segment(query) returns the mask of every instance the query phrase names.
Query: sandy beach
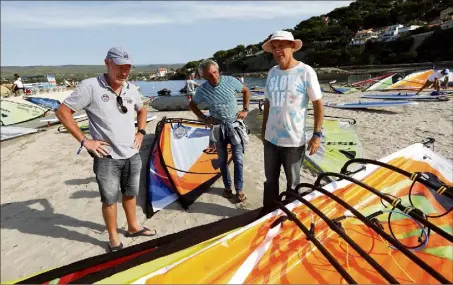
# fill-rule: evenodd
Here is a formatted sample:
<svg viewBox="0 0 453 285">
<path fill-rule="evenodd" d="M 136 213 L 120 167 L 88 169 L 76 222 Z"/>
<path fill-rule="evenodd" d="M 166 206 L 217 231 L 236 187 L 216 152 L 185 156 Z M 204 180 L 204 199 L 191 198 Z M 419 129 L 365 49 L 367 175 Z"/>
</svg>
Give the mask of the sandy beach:
<svg viewBox="0 0 453 285">
<path fill-rule="evenodd" d="M 58 133 L 57 128 L 61 125 L 54 125 L 41 132 L 1 143 L 1 256 L 2 260 L 1 281 L 7 281 L 25 277 L 40 271 L 54 268 L 106 252 L 108 238 L 101 212 L 100 197 L 92 169 L 92 159 L 85 150 L 77 156 L 78 144 L 69 133 Z M 348 117 L 356 119 L 358 132 L 364 147 L 364 158 L 378 159 L 427 137 L 435 138 L 434 152 L 453 160 L 453 100 L 445 102 L 421 102 L 417 105 L 369 110 L 348 110 L 325 108 L 325 115 Z M 244 157 L 245 192 L 249 198 L 241 204 L 221 196 L 223 184 L 221 178 L 186 211 L 176 202 L 147 220 L 143 212 L 147 171 L 145 166 L 142 171 L 138 213 L 139 221 L 145 226 L 156 229 L 159 237 L 186 229 L 243 213 L 261 206 L 264 177 L 263 146 L 259 136 L 261 123 L 257 118 L 260 112 L 254 104 L 246 120 L 251 131 L 250 142 Z M 195 118 L 191 112 L 157 112 L 157 119 L 147 124 L 147 134 L 140 152 L 144 167 L 149 157 L 157 121 L 165 116 L 170 117 Z M 121 230 L 120 236 L 125 247 L 148 240 L 143 237 L 132 239 L 122 236 L 126 228 L 126 220 L 121 205 L 118 212 L 118 226 Z M 374 100 L 358 98 L 364 93 L 345 95 L 325 93 L 324 101 L 336 103 Z M 304 168 L 301 173 L 302 182 L 314 182 L 315 176 Z M 280 185 L 285 185 L 283 170 Z M 314 119 L 309 115 L 308 120 Z"/>
</svg>

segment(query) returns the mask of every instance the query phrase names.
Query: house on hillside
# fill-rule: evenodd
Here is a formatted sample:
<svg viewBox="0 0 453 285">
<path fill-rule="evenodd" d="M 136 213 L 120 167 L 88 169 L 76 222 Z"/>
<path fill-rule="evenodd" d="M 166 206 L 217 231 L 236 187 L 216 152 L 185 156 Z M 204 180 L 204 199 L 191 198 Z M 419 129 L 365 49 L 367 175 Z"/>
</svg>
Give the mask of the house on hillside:
<svg viewBox="0 0 453 285">
<path fill-rule="evenodd" d="M 398 29 L 398 36 L 400 35 L 419 28 L 422 26 L 415 25 L 411 25 L 409 26 L 403 27 Z"/>
<path fill-rule="evenodd" d="M 450 7 L 446 9 L 441 11 L 440 13 L 440 17 L 439 18 L 444 21 L 447 21 L 453 19 L 453 7 Z"/>
<path fill-rule="evenodd" d="M 445 22 L 440 25 L 442 27 L 440 28 L 444 30 L 446 29 L 453 28 L 453 19 L 451 19 Z"/>
<path fill-rule="evenodd" d="M 399 24 L 396 25 L 388 26 L 383 33 L 381 33 L 379 38 L 380 40 L 385 42 L 392 41 L 398 38 L 399 29 L 403 28 L 403 25 Z"/>
<path fill-rule="evenodd" d="M 369 29 L 365 30 L 362 30 L 357 32 L 355 36 L 351 40 L 350 46 L 351 45 L 364 45 L 368 40 L 373 39 L 377 39 L 378 37 L 376 33 L 373 29 Z"/>
<path fill-rule="evenodd" d="M 157 73 L 156 71 L 156 76 L 159 77 L 164 77 L 167 73 L 168 72 L 167 68 L 158 68 Z"/>
</svg>

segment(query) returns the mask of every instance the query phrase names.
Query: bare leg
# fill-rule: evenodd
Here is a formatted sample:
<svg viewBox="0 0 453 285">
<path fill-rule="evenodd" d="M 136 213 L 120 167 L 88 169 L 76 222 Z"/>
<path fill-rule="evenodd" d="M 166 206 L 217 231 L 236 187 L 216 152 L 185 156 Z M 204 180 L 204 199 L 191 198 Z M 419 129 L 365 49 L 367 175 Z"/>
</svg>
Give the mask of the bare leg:
<svg viewBox="0 0 453 285">
<path fill-rule="evenodd" d="M 117 229 L 117 204 L 115 203 L 110 205 L 108 204 L 103 204 L 102 207 L 102 212 L 109 236 L 109 241 L 111 246 L 114 247 L 118 246 L 120 243 L 118 236 Z"/>
<path fill-rule="evenodd" d="M 434 84 L 434 89 L 438 92 L 440 92 L 440 80 L 436 80 L 436 82 Z"/>
<path fill-rule="evenodd" d="M 418 91 L 415 95 L 417 95 L 424 89 L 428 87 L 433 83 L 429 81 L 426 81 L 426 82 Z"/>
<path fill-rule="evenodd" d="M 128 225 L 128 232 L 131 233 L 135 233 L 143 229 L 141 226 L 138 222 L 136 216 L 136 197 L 132 196 L 127 196 L 123 195 L 122 204 L 125 212 Z M 146 231 L 142 234 L 149 235 L 153 235 L 153 231 Z"/>
</svg>

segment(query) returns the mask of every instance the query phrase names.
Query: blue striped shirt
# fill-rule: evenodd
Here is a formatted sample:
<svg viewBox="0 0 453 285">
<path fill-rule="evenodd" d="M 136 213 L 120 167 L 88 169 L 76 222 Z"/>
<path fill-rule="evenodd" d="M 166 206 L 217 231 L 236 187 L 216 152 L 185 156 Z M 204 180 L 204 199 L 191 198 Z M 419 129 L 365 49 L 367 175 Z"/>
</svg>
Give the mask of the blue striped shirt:
<svg viewBox="0 0 453 285">
<path fill-rule="evenodd" d="M 232 122 L 236 120 L 237 110 L 236 94 L 242 91 L 243 85 L 239 80 L 231 76 L 220 76 L 220 81 L 218 85 L 213 87 L 207 81 L 197 88 L 192 100 L 197 104 L 205 103 L 212 117 L 224 122 Z"/>
</svg>

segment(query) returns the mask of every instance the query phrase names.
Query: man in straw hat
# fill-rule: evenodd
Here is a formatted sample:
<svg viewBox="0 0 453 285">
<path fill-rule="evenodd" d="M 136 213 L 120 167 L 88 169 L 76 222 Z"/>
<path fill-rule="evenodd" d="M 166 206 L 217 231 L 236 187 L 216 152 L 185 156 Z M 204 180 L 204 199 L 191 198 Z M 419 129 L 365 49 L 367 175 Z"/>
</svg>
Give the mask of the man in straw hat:
<svg viewBox="0 0 453 285">
<path fill-rule="evenodd" d="M 272 201 L 278 199 L 279 193 L 279 185 L 280 167 L 283 165 L 287 180 L 287 191 L 293 190 L 300 182 L 300 171 L 306 149 L 311 156 L 319 149 L 322 135 L 322 125 L 324 114 L 321 90 L 316 73 L 313 68 L 295 59 L 293 53 L 301 49 L 303 43 L 300 39 L 295 40 L 292 34 L 286 31 L 277 31 L 262 46 L 264 51 L 272 53 L 277 64 L 269 71 L 264 92 L 265 99 L 262 129 L 261 134 L 264 145 L 264 164 L 266 180 L 264 186 L 263 204 L 265 211 L 272 210 Z M 314 131 L 310 140 L 306 143 L 305 130 L 306 115 L 309 98 L 312 102 L 314 110 Z"/>
</svg>

